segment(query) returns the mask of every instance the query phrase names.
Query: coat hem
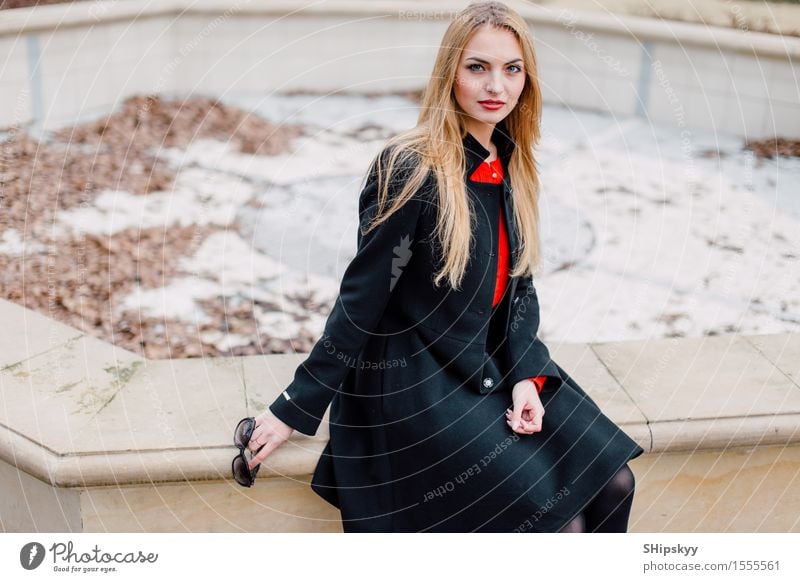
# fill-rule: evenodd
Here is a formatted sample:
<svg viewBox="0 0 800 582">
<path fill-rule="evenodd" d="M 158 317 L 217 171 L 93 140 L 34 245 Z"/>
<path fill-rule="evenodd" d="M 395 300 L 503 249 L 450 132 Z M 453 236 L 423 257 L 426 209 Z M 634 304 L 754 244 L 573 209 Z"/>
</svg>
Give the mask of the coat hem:
<svg viewBox="0 0 800 582">
<path fill-rule="evenodd" d="M 558 527 L 552 532 L 538 532 L 532 531 L 528 533 L 558 533 L 578 515 L 583 512 L 595 499 L 600 492 L 610 481 L 614 476 L 620 470 L 632 460 L 643 453 L 643 449 L 637 445 L 637 448 L 632 451 L 628 458 L 609 474 L 607 478 L 599 488 L 593 493 L 588 495 L 586 500 L 581 505 L 579 509 L 570 515 L 568 519 L 558 524 Z"/>
</svg>

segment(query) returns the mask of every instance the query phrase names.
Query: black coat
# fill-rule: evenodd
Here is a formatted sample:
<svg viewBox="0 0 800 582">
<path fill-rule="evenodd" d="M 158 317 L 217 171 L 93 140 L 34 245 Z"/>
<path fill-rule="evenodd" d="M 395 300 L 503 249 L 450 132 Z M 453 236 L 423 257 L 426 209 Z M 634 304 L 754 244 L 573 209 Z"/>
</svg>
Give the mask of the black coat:
<svg viewBox="0 0 800 582">
<path fill-rule="evenodd" d="M 643 449 L 602 413 L 592 399 L 552 360 L 544 343 L 538 337 L 539 307 L 532 277 L 511 277 L 501 304 L 492 309 L 497 267 L 498 220 L 502 208 L 512 254 L 519 241 L 513 218 L 513 193 L 506 168 L 515 145 L 500 122 L 492 135 L 506 174 L 502 187 L 465 180 L 474 212 L 473 249 L 461 290 L 434 286 L 432 278 L 442 256 L 433 235 L 437 209 L 435 182 L 432 175 L 404 206 L 368 235 L 359 234 L 356 254 L 345 271 L 338 296 L 326 323 L 324 333 L 295 373 L 292 383 L 269 407 L 278 418 L 304 434 L 314 435 L 330 403 L 330 439 L 316 467 L 311 489 L 341 510 L 344 531 L 558 531 L 594 497 L 608 480 L 625 462 L 642 454 Z M 534 376 L 548 376 L 540 396 L 545 410 L 541 433 L 517 435 L 506 424 L 504 412 L 511 404 L 510 390 L 517 381 Z M 359 212 L 362 228 L 375 213 L 378 194 L 374 166 L 360 195 Z M 490 153 L 468 132 L 464 140 L 467 179 Z M 398 172 L 389 193 L 396 195 L 404 173 Z M 490 324 L 501 331 L 500 343 L 489 337 Z"/>
</svg>

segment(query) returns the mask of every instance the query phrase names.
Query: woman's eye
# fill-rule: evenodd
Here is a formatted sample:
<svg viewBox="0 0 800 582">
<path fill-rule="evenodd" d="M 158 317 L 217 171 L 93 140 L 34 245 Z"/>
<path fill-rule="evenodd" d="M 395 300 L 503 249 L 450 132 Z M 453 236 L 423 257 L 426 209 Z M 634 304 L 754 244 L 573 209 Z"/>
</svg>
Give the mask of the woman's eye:
<svg viewBox="0 0 800 582">
<path fill-rule="evenodd" d="M 510 65 L 508 69 L 512 72 L 514 73 L 521 72 L 522 68 L 518 65 Z M 468 65 L 468 70 L 473 71 L 479 70 L 472 67 L 479 67 L 481 70 L 483 67 L 483 65 L 477 63 L 473 63 Z"/>
</svg>

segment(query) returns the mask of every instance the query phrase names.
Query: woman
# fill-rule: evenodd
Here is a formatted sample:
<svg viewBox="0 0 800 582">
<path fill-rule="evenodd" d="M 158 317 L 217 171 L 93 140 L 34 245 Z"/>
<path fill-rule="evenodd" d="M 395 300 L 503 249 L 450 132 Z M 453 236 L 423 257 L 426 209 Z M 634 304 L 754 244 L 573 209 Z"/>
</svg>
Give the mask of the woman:
<svg viewBox="0 0 800 582">
<path fill-rule="evenodd" d="M 252 471 L 295 430 L 314 435 L 330 403 L 330 438 L 310 483 L 314 491 L 341 510 L 344 531 L 414 531 L 487 532 L 626 531 L 634 487 L 633 475 L 626 463 L 644 450 L 609 419 L 575 381 L 550 358 L 548 350 L 538 337 L 539 307 L 531 273 L 540 260 L 538 229 L 538 179 L 532 147 L 538 140 L 542 104 L 532 43 L 524 21 L 501 2 L 482 2 L 469 6 L 456 16 L 446 32 L 424 98 L 417 126 L 391 139 L 373 162 L 360 196 L 358 250 L 344 274 L 339 295 L 319 341 L 295 373 L 292 383 L 256 420 L 247 448 L 257 453 L 248 464 Z"/>
</svg>

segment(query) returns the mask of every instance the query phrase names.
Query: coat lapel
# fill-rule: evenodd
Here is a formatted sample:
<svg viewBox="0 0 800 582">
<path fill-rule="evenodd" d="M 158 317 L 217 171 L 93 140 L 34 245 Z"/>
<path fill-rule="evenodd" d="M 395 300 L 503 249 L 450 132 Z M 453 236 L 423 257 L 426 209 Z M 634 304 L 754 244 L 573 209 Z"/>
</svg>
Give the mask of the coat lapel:
<svg viewBox="0 0 800 582">
<path fill-rule="evenodd" d="M 504 170 L 503 187 L 503 212 L 505 220 L 512 263 L 518 247 L 518 234 L 514 218 L 513 197 L 513 191 L 507 169 L 512 153 L 516 146 L 508 131 L 505 120 L 495 125 L 491 140 L 496 146 Z M 466 166 L 465 182 L 485 159 L 489 157 L 490 153 L 468 130 L 463 138 Z M 512 277 L 510 283 L 510 296 L 513 298 L 518 278 Z"/>
<path fill-rule="evenodd" d="M 514 218 L 513 201 L 512 189 L 506 178 L 507 174 L 503 178 L 504 185 L 503 192 L 503 211 L 506 223 L 506 227 L 510 252 L 509 263 L 513 266 L 518 245 L 518 235 Z M 512 301 L 515 293 L 518 277 L 511 277 L 509 295 Z"/>
</svg>

